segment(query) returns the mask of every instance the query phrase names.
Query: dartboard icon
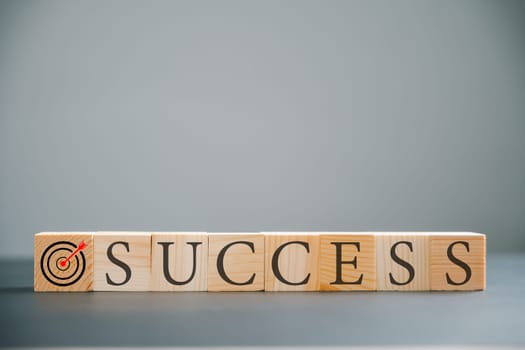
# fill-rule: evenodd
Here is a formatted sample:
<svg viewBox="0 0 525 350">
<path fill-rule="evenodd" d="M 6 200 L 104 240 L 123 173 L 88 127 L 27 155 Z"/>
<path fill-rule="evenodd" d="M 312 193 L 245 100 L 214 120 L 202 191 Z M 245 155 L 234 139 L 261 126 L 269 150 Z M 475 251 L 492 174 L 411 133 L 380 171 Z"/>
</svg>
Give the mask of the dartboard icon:
<svg viewBox="0 0 525 350">
<path fill-rule="evenodd" d="M 40 265 L 43 276 L 51 283 L 57 286 L 64 287 L 72 285 L 79 281 L 83 275 L 86 268 L 86 259 L 84 254 L 82 251 L 87 245 L 82 241 L 79 245 L 66 241 L 60 241 L 52 244 L 46 248 L 41 257 Z"/>
</svg>

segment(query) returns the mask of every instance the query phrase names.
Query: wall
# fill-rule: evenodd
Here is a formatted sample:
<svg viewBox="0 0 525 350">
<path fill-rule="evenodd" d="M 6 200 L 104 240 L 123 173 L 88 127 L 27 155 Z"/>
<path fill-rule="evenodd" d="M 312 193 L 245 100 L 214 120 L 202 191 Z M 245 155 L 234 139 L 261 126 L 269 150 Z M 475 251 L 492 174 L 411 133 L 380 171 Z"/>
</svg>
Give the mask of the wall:
<svg viewBox="0 0 525 350">
<path fill-rule="evenodd" d="M 464 230 L 488 233 L 488 252 L 525 251 L 525 3 L 509 1 L 329 1 L 230 1 L 162 2 L 98 1 L 0 2 L 0 257 L 32 256 L 33 233 L 48 230 L 201 230 L 207 231 L 338 230 Z"/>
</svg>

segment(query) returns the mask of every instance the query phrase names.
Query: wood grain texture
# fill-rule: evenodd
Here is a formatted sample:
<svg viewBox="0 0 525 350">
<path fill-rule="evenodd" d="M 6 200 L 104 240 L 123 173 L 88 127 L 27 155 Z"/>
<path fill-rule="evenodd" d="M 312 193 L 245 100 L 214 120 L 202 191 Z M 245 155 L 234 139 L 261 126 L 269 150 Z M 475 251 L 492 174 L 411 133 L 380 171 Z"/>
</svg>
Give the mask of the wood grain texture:
<svg viewBox="0 0 525 350">
<path fill-rule="evenodd" d="M 34 235 L 34 292 L 80 292 L 91 291 L 93 288 L 93 234 L 86 232 L 45 232 Z M 87 246 L 65 263 L 68 256 L 71 255 L 83 241 Z M 64 260 L 65 266 L 59 265 Z"/>
<path fill-rule="evenodd" d="M 150 287 L 151 261 L 151 234 L 144 232 L 97 232 L 94 236 L 94 291 L 148 291 Z M 129 271 L 125 271 L 124 268 L 111 261 L 109 253 L 113 259 L 117 259 L 128 266 Z"/>
<path fill-rule="evenodd" d="M 320 239 L 319 234 L 311 233 L 275 232 L 265 233 L 265 291 L 319 291 L 319 247 Z M 297 285 L 292 285 L 281 282 L 274 272 L 280 273 L 284 280 Z M 274 260 L 276 263 L 277 272 L 272 268 Z M 279 250 L 278 259 L 274 259 L 274 256 Z M 301 242 L 291 244 L 288 242 Z M 305 249 L 307 245 L 309 252 Z"/>
<path fill-rule="evenodd" d="M 247 233 L 209 233 L 208 279 L 208 291 L 260 291 L 264 290 L 264 236 L 259 233 L 255 234 Z M 230 282 L 221 277 L 220 267 L 223 266 L 222 272 Z M 222 251 L 222 260 L 220 258 Z"/>
<path fill-rule="evenodd" d="M 411 233 L 396 232 L 394 233 L 376 233 L 376 242 L 377 290 L 384 291 L 425 291 L 430 290 L 430 242 L 428 233 L 409 232 Z M 392 256 L 392 249 L 398 258 L 407 263 L 413 268 L 413 278 L 409 283 L 405 284 L 409 281 L 411 276 L 409 268 L 403 266 L 401 262 L 396 262 Z M 398 285 L 396 283 L 404 284 Z"/>
<path fill-rule="evenodd" d="M 207 291 L 207 281 L 208 237 L 207 233 L 201 232 L 172 232 L 170 233 L 152 233 L 152 261 L 151 290 L 156 291 Z M 164 268 L 164 255 L 167 251 L 167 273 Z M 171 283 L 166 276 L 166 272 L 173 281 Z"/>
<path fill-rule="evenodd" d="M 372 291 L 376 290 L 376 241 L 374 233 L 355 233 L 343 232 L 337 233 L 320 233 L 320 291 Z M 340 278 L 338 279 L 336 275 L 337 269 L 337 249 L 340 249 Z"/>
<path fill-rule="evenodd" d="M 465 291 L 484 290 L 486 287 L 486 239 L 485 235 L 476 233 L 451 233 L 447 234 L 434 234 L 430 237 L 431 255 L 431 290 L 450 291 Z M 449 250 L 453 257 L 448 257 Z M 452 262 L 457 258 L 459 262 Z M 468 265 L 462 267 L 461 263 Z"/>
</svg>

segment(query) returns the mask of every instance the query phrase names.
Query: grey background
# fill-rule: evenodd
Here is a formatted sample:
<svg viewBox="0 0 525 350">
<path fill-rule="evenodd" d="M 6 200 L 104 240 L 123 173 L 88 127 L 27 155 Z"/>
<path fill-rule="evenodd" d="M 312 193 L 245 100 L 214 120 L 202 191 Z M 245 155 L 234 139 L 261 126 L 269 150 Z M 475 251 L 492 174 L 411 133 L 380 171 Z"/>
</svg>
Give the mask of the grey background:
<svg viewBox="0 0 525 350">
<path fill-rule="evenodd" d="M 525 251 L 525 1 L 446 1 L 197 1 L 193 2 L 69 1 L 0 1 L 0 257 L 31 257 L 33 233 L 48 230 L 202 230 L 206 231 L 319 230 L 468 230 L 488 233 L 488 251 Z"/>
</svg>

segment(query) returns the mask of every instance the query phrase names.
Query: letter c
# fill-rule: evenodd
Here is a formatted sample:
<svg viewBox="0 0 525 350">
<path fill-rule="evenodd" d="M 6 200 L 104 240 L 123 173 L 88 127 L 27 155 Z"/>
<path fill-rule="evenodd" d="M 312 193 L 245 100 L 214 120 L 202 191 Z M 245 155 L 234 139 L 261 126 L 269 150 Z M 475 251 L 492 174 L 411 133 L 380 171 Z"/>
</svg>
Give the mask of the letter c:
<svg viewBox="0 0 525 350">
<path fill-rule="evenodd" d="M 295 286 L 307 284 L 309 280 L 311 274 L 309 272 L 306 277 L 303 281 L 297 282 L 291 282 L 285 279 L 282 275 L 279 269 L 278 263 L 279 261 L 279 257 L 283 249 L 287 246 L 293 244 L 298 244 L 302 246 L 306 249 L 307 253 L 310 253 L 309 246 L 308 242 L 300 241 L 291 241 L 283 244 L 277 248 L 273 255 L 272 260 L 272 269 L 275 276 L 279 281 L 285 284 Z"/>
<path fill-rule="evenodd" d="M 230 243 L 223 248 L 218 255 L 217 260 L 217 266 L 218 272 L 222 279 L 228 283 L 239 286 L 248 285 L 253 283 L 255 278 L 256 273 L 253 273 L 251 277 L 245 282 L 236 282 L 230 279 L 227 275 L 224 268 L 224 258 L 227 250 L 232 246 L 236 244 L 241 244 L 245 245 L 249 247 L 254 254 L 255 252 L 254 243 L 247 241 L 236 241 Z"/>
</svg>

